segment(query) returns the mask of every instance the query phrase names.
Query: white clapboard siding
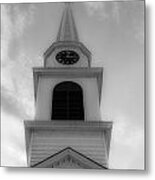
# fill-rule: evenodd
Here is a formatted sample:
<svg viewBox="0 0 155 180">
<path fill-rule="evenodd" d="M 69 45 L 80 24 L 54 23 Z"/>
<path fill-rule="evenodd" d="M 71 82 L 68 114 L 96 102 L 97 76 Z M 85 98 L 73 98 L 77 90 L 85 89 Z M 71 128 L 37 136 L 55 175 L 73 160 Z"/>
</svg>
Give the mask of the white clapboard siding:
<svg viewBox="0 0 155 180">
<path fill-rule="evenodd" d="M 56 153 L 67 147 L 70 147 L 81 153 L 86 156 L 103 165 L 106 165 L 107 159 L 107 152 L 103 136 L 104 135 L 100 132 L 94 132 L 96 133 L 90 132 L 77 132 L 69 131 L 65 132 L 59 131 L 52 131 L 54 132 L 48 131 L 44 132 L 42 131 L 38 131 L 33 133 L 32 139 L 31 154 L 31 165 L 35 164 Z"/>
</svg>

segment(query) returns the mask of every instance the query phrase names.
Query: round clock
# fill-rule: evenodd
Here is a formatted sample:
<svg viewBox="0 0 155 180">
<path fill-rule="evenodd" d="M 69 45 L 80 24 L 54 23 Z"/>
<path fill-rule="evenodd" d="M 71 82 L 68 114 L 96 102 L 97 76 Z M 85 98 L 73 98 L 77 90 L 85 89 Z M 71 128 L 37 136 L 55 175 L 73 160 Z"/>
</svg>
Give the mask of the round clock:
<svg viewBox="0 0 155 180">
<path fill-rule="evenodd" d="M 56 56 L 56 60 L 60 63 L 66 65 L 71 65 L 75 63 L 79 60 L 79 56 L 75 51 L 71 50 L 62 50 L 64 51 L 60 51 Z"/>
</svg>

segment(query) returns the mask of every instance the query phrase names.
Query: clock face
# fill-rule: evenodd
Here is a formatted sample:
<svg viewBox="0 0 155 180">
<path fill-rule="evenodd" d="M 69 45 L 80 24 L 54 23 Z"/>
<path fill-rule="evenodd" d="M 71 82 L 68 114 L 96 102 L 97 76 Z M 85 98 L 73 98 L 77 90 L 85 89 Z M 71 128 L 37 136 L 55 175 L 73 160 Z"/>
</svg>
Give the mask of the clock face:
<svg viewBox="0 0 155 180">
<path fill-rule="evenodd" d="M 75 51 L 71 50 L 64 50 L 60 52 L 56 55 L 56 60 L 60 63 L 66 65 L 71 65 L 75 63 L 79 60 L 79 56 Z"/>
</svg>

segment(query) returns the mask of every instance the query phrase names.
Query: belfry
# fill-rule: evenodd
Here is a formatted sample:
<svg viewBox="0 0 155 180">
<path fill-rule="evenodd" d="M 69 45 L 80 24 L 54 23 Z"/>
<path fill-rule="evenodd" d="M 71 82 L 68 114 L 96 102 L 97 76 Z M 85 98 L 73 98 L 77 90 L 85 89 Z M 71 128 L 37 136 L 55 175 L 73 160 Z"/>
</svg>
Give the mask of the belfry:
<svg viewBox="0 0 155 180">
<path fill-rule="evenodd" d="M 56 40 L 46 51 L 44 54 L 44 67 L 37 67 L 33 68 L 34 87 L 35 107 L 36 108 L 34 121 L 24 121 L 26 143 L 27 161 L 29 167 L 50 168 L 67 168 L 104 169 L 108 169 L 108 161 L 112 126 L 112 122 L 102 121 L 100 113 L 100 107 L 102 87 L 103 68 L 99 67 L 91 67 L 91 52 L 80 42 L 70 3 L 65 3 L 65 7 Z"/>
</svg>

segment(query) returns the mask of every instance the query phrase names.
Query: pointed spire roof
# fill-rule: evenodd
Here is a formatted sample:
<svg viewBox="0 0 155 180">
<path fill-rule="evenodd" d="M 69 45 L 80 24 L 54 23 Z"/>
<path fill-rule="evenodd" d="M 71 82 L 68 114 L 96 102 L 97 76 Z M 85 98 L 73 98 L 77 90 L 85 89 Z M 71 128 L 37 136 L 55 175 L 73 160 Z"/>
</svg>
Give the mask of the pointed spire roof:
<svg viewBox="0 0 155 180">
<path fill-rule="evenodd" d="M 65 4 L 65 8 L 63 13 L 60 25 L 57 37 L 57 41 L 79 41 L 78 36 L 78 35 L 75 24 L 73 15 L 72 13 L 71 4 L 70 2 L 66 2 Z"/>
</svg>

